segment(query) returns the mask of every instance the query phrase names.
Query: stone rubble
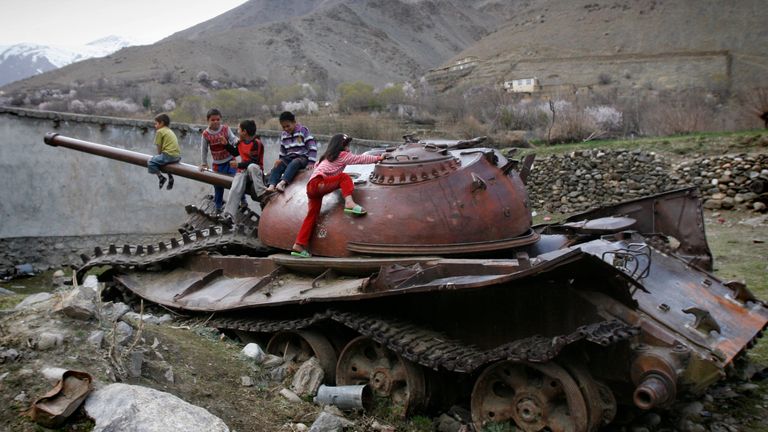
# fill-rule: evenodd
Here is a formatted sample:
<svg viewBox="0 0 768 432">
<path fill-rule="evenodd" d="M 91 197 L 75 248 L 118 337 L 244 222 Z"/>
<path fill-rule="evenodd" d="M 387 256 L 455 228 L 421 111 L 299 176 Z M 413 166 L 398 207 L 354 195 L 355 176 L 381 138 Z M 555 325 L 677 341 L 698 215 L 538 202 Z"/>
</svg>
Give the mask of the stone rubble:
<svg viewBox="0 0 768 432">
<path fill-rule="evenodd" d="M 690 186 L 698 186 L 703 194 L 705 208 L 726 210 L 738 208 L 764 212 L 768 201 L 768 154 L 747 155 L 741 154 L 701 158 L 673 165 L 662 156 L 653 152 L 620 150 L 609 151 L 599 150 L 586 150 L 563 155 L 555 155 L 536 161 L 528 180 L 529 197 L 533 208 L 566 214 Z"/>
</svg>

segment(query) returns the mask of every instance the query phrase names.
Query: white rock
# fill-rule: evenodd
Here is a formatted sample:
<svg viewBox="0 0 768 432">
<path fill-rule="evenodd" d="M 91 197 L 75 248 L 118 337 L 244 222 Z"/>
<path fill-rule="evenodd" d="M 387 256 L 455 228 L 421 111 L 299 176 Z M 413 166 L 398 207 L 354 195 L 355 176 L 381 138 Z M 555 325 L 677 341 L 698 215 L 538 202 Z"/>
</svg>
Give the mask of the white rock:
<svg viewBox="0 0 768 432">
<path fill-rule="evenodd" d="M 128 341 L 133 334 L 133 328 L 128 324 L 122 321 L 117 323 L 115 330 L 116 332 L 116 339 L 118 344 L 122 344 Z"/>
<path fill-rule="evenodd" d="M 294 375 L 291 387 L 294 392 L 299 395 L 315 395 L 324 378 L 324 372 L 316 357 L 312 357 L 303 363 Z"/>
<path fill-rule="evenodd" d="M 176 431 L 195 431 L 226 432 L 230 430 L 223 421 L 203 408 L 192 405 L 173 395 L 145 387 L 116 383 L 94 391 L 85 401 L 86 414 L 96 422 L 92 432 L 125 431 L 159 432 Z"/>
<path fill-rule="evenodd" d="M 116 303 L 107 303 L 103 305 L 101 313 L 102 317 L 112 321 L 115 321 L 119 319 L 126 313 L 130 311 L 130 307 L 123 303 L 120 302 Z"/>
<path fill-rule="evenodd" d="M 342 431 L 346 427 L 354 425 L 354 423 L 344 418 L 330 414 L 326 412 L 322 412 L 317 418 L 310 428 L 310 432 L 319 432 Z"/>
<path fill-rule="evenodd" d="M 267 354 L 264 361 L 262 363 L 264 367 L 269 368 L 273 368 L 282 365 L 284 362 L 282 357 L 274 355 L 268 354 Z"/>
<path fill-rule="evenodd" d="M 249 343 L 241 350 L 242 355 L 253 360 L 258 363 L 262 363 L 266 358 L 266 354 L 263 350 L 258 344 L 254 343 Z"/>
<path fill-rule="evenodd" d="M 82 286 L 91 290 L 94 292 L 98 292 L 98 277 L 95 275 L 88 275 L 84 281 L 82 285 Z"/>
<path fill-rule="evenodd" d="M 51 383 L 55 383 L 61 379 L 64 373 L 67 369 L 55 367 L 44 367 L 41 371 L 42 375 Z"/>
<path fill-rule="evenodd" d="M 87 340 L 87 343 L 92 346 L 97 347 L 101 347 L 103 341 L 104 335 L 104 331 L 100 330 L 96 330 L 91 332 Z"/>
<path fill-rule="evenodd" d="M 170 367 L 165 371 L 164 376 L 164 378 L 170 383 L 174 383 L 175 381 L 174 375 L 172 367 Z"/>
<path fill-rule="evenodd" d="M 304 401 L 300 398 L 300 397 L 290 390 L 285 388 L 281 389 L 283 390 L 280 390 L 279 394 L 288 400 L 295 403 L 300 403 Z"/>
<path fill-rule="evenodd" d="M 40 303 L 45 302 L 52 298 L 52 296 L 50 293 L 43 292 L 34 294 L 28 296 L 18 304 L 14 308 L 14 310 L 20 310 L 32 308 L 40 306 Z"/>
<path fill-rule="evenodd" d="M 37 343 L 36 345 L 37 349 L 43 351 L 55 348 L 64 344 L 64 334 L 55 332 L 43 332 L 38 335 Z"/>
</svg>

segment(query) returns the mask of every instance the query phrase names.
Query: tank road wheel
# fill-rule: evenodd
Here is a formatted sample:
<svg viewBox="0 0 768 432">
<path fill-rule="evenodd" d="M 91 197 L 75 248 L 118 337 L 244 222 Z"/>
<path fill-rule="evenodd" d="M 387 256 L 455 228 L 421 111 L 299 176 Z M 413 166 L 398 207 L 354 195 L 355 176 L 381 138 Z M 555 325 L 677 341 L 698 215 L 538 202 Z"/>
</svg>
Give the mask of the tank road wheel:
<svg viewBox="0 0 768 432">
<path fill-rule="evenodd" d="M 537 364 L 502 361 L 490 366 L 483 371 L 475 383 L 471 397 L 471 408 L 473 421 L 477 430 L 481 430 L 486 423 L 503 423 L 511 421 L 520 429 L 527 432 L 546 430 L 554 432 L 588 432 L 588 417 L 586 404 L 576 381 L 561 367 L 554 363 Z"/>
<path fill-rule="evenodd" d="M 336 352 L 330 342 L 321 334 L 315 331 L 307 330 L 300 330 L 298 331 L 287 331 L 276 333 L 269 341 L 266 349 L 267 353 L 279 356 L 285 359 L 291 359 L 297 362 L 303 362 L 314 356 L 318 361 L 324 372 L 324 382 L 332 385 L 335 381 L 335 375 L 337 356 Z"/>
<path fill-rule="evenodd" d="M 393 404 L 401 408 L 403 416 L 412 414 L 426 405 L 426 385 L 423 373 L 419 366 L 401 357 L 401 356 L 369 338 L 362 335 L 349 342 L 339 356 L 336 371 L 336 385 L 356 385 L 369 384 L 374 393 L 378 397 L 390 399 Z"/>
<path fill-rule="evenodd" d="M 595 380 L 584 365 L 566 365 L 565 367 L 577 383 L 586 402 L 589 415 L 589 430 L 596 430 L 601 427 L 610 424 L 615 418 L 617 411 L 617 403 L 614 395 L 610 388 L 604 384 Z"/>
</svg>

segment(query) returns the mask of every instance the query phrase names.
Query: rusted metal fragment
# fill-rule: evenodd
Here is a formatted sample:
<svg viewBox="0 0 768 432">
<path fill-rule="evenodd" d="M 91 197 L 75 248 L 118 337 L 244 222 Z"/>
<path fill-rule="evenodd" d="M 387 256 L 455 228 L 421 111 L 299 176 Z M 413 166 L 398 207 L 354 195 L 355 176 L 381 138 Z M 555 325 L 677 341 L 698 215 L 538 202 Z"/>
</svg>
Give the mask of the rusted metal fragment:
<svg viewBox="0 0 768 432">
<path fill-rule="evenodd" d="M 702 213 L 701 194 L 697 188 L 687 188 L 666 192 L 591 210 L 576 214 L 568 218 L 565 222 L 574 222 L 612 216 L 623 216 L 633 218 L 638 222 L 631 228 L 652 238 L 658 235 L 674 238 L 679 244 L 674 253 L 685 260 L 706 270 L 712 270 L 712 254 L 707 244 Z M 666 239 L 661 239 L 655 246 L 661 248 L 668 243 Z"/>
<path fill-rule="evenodd" d="M 48 428 L 56 428 L 62 425 L 67 419 L 81 404 L 93 388 L 93 377 L 85 372 L 68 370 L 63 373 L 62 377 L 50 391 L 43 396 L 35 400 L 25 414 L 38 424 Z"/>
</svg>

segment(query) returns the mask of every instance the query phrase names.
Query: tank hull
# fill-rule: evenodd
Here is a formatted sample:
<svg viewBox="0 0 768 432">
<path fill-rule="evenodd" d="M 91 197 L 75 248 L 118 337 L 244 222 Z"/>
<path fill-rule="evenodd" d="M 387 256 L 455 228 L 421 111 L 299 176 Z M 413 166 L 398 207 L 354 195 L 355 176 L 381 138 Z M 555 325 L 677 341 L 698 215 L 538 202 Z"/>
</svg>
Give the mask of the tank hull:
<svg viewBox="0 0 768 432">
<path fill-rule="evenodd" d="M 698 394 L 725 375 L 761 336 L 768 322 L 768 309 L 743 283 L 722 281 L 712 274 L 712 256 L 706 241 L 700 195 L 696 189 L 683 189 L 591 210 L 557 223 L 533 227 L 521 174 L 527 172 L 491 149 L 464 149 L 468 143 L 411 143 L 382 152 L 390 157 L 380 164 L 347 167 L 357 184 L 354 197 L 369 213 L 357 218 L 343 214 L 339 193 L 327 195 L 310 246 L 312 258 L 296 258 L 273 249 L 290 250 L 306 210 L 306 172 L 266 207 L 257 226 L 252 214 L 238 216 L 237 222 L 254 222 L 253 230 L 196 226 L 210 219 L 205 205 L 187 210 L 196 215 L 184 226 L 182 238 L 162 244 L 99 248 L 78 271 L 78 277 L 94 266 L 113 266 L 101 276 L 118 294 L 137 296 L 172 309 L 205 314 L 207 323 L 243 341 L 261 341 L 269 353 L 297 361 L 317 356 L 328 385 L 369 385 L 375 397 L 387 398 L 406 415 L 458 403 L 469 407 L 476 431 L 491 423 L 511 424 L 519 430 L 592 432 L 612 422 L 620 408 L 642 411 L 669 407 L 685 393 Z M 222 181 L 179 165 L 170 169 L 209 182 Z M 87 143 L 49 136 L 46 142 L 90 149 Z M 144 156 L 127 155 L 140 165 Z"/>
</svg>

